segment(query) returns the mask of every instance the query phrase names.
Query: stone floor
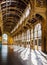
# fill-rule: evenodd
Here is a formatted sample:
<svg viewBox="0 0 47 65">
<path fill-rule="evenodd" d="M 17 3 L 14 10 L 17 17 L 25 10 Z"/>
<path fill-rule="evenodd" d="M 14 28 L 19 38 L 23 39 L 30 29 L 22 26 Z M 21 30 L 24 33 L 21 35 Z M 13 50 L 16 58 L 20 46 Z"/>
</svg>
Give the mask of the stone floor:
<svg viewBox="0 0 47 65">
<path fill-rule="evenodd" d="M 18 46 L 13 46 L 15 45 L 12 46 L 2 45 L 2 48 L 0 48 L 0 65 L 47 65 L 47 55 L 42 52 L 43 51 L 31 50 L 33 49 L 29 50 L 31 49 L 27 47 L 27 48 L 22 47 Z"/>
</svg>

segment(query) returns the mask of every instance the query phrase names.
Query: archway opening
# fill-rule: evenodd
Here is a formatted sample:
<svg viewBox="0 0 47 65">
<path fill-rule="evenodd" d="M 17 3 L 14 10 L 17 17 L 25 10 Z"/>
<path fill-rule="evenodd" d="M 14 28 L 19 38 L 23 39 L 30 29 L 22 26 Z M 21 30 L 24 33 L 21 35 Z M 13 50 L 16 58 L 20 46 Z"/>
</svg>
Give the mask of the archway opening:
<svg viewBox="0 0 47 65">
<path fill-rule="evenodd" d="M 3 34 L 2 37 L 2 43 L 3 45 L 7 45 L 8 41 L 8 35 L 7 34 Z"/>
</svg>

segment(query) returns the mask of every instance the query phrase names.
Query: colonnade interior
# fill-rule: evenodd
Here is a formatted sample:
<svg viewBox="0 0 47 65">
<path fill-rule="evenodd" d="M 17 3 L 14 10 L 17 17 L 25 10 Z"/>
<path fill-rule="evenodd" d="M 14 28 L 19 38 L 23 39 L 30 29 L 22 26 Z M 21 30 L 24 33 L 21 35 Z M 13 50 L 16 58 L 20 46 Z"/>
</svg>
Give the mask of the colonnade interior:
<svg viewBox="0 0 47 65">
<path fill-rule="evenodd" d="M 0 64 L 3 65 L 9 65 L 7 64 L 12 65 L 47 65 L 47 0 L 1 0 L 0 3 Z"/>
</svg>

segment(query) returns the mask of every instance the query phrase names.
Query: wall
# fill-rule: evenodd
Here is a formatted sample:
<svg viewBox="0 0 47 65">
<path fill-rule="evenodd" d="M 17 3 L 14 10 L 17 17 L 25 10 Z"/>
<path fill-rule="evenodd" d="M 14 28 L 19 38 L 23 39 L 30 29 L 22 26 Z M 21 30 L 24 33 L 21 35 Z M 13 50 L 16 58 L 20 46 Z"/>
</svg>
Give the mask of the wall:
<svg viewBox="0 0 47 65">
<path fill-rule="evenodd" d="M 13 43 L 13 38 L 10 36 L 8 36 L 8 45 L 12 45 Z"/>
</svg>

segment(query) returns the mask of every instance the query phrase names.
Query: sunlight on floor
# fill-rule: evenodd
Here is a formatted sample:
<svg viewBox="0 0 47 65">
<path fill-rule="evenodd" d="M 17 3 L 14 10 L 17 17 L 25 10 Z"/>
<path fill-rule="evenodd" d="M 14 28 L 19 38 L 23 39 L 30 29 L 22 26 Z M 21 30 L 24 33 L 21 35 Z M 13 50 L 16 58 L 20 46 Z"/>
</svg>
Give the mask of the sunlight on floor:
<svg viewBox="0 0 47 65">
<path fill-rule="evenodd" d="M 6 45 L 2 45 L 2 53 L 1 51 L 2 55 L 2 60 L 4 63 L 7 59 L 8 50 L 8 46 Z"/>
<path fill-rule="evenodd" d="M 47 55 L 43 53 L 39 50 L 40 51 L 30 49 L 32 50 L 29 49 L 31 48 L 26 48 L 18 46 L 14 46 L 14 52 L 18 51 L 16 52 L 21 53 L 18 55 L 22 58 L 21 59 L 25 61 L 25 60 L 31 60 L 31 65 L 33 64 L 34 65 L 47 65 L 47 59 L 46 59 L 47 58 L 47 56 Z M 29 56 L 31 52 L 31 57 L 30 55 L 31 59 L 29 57 Z M 46 58 L 45 57 L 43 56 L 46 56 Z M 41 55 L 41 53 L 42 53 L 42 54 Z"/>
</svg>

